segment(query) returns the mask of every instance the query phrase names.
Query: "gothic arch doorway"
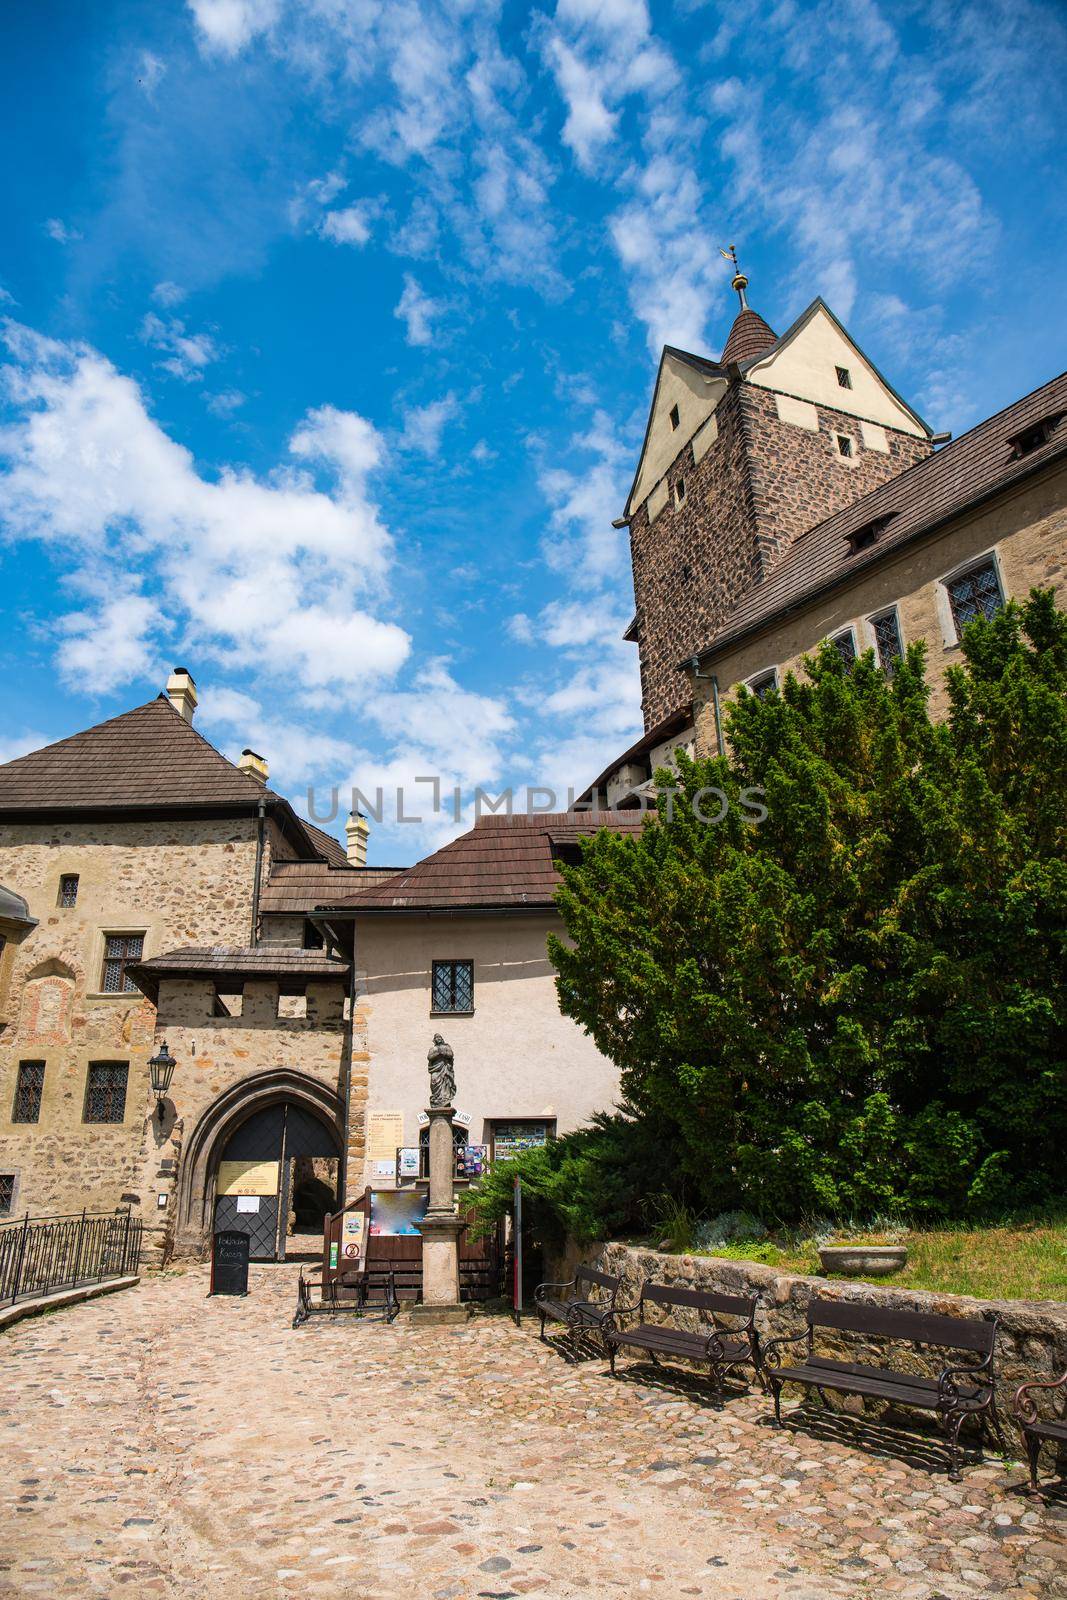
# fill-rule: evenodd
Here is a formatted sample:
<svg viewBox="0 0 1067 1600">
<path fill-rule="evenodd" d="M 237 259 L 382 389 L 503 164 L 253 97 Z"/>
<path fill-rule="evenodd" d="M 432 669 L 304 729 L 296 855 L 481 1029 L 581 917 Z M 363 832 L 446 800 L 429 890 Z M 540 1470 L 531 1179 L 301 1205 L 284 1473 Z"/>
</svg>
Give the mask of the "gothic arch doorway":
<svg viewBox="0 0 1067 1600">
<path fill-rule="evenodd" d="M 297 1219 L 306 1236 L 321 1243 L 323 1211 L 336 1209 L 340 1186 L 343 1118 L 340 1097 L 325 1085 L 292 1069 L 280 1068 L 249 1077 L 223 1091 L 199 1119 L 189 1140 L 179 1182 L 178 1226 L 182 1248 L 203 1248 L 216 1228 L 232 1228 L 250 1234 L 250 1258 L 261 1261 L 285 1259 L 287 1239 L 293 1244 L 292 1225 Z"/>
</svg>

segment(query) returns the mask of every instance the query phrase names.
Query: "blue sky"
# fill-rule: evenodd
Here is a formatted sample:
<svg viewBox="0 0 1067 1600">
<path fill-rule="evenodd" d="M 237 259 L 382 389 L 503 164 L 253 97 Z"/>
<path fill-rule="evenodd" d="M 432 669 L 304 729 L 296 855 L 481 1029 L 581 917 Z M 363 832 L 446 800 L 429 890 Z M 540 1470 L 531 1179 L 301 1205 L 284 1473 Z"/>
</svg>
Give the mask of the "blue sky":
<svg viewBox="0 0 1067 1600">
<path fill-rule="evenodd" d="M 248 743 L 269 757 L 272 781 L 302 809 L 306 789 L 391 788 L 432 772 L 449 788 L 584 784 L 641 729 L 635 649 L 619 639 L 633 608 L 625 534 L 613 530 L 634 468 L 661 343 L 718 353 L 736 306 L 718 247 L 736 240 L 754 304 L 779 332 L 820 292 L 890 379 L 936 428 L 959 431 L 1063 369 L 1067 16 L 1059 3 L 798 4 L 560 0 L 556 6 L 421 0 L 38 0 L 9 16 L 0 71 L 6 131 L 0 288 L 6 335 L 0 405 L 0 578 L 4 612 L 0 760 L 149 699 L 177 661 L 194 672 L 202 697 L 196 724 L 232 756 Z M 372 860 L 410 861 L 449 831 L 443 820 L 374 829 Z"/>
</svg>

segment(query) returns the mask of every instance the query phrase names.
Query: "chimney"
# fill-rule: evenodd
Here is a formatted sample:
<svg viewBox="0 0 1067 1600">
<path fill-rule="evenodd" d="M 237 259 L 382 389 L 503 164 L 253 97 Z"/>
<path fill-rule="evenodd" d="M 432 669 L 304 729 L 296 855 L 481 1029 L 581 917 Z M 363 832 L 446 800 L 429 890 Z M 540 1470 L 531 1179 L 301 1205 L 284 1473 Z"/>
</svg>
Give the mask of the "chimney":
<svg viewBox="0 0 1067 1600">
<path fill-rule="evenodd" d="M 369 833 L 369 824 L 364 816 L 353 811 L 346 822 L 346 853 L 350 865 L 357 868 L 367 867 L 367 849 Z"/>
<path fill-rule="evenodd" d="M 249 748 L 245 748 L 242 753 L 237 763 L 238 770 L 244 772 L 262 786 L 266 785 L 269 771 L 266 759 Z"/>
<path fill-rule="evenodd" d="M 183 667 L 175 667 L 166 684 L 166 695 L 174 709 L 188 722 L 192 723 L 198 700 L 195 683 L 189 672 Z"/>
</svg>

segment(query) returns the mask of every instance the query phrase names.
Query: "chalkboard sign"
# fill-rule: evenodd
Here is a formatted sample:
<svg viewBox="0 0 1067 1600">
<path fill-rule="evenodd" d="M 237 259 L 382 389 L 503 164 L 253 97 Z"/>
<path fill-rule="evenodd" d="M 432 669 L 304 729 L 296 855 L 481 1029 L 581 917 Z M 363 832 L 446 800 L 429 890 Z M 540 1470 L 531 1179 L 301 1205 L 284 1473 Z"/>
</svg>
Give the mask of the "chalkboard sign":
<svg viewBox="0 0 1067 1600">
<path fill-rule="evenodd" d="M 210 1294 L 241 1295 L 247 1294 L 250 1238 L 247 1233 L 232 1231 L 222 1231 L 213 1235 L 213 1246 Z"/>
</svg>

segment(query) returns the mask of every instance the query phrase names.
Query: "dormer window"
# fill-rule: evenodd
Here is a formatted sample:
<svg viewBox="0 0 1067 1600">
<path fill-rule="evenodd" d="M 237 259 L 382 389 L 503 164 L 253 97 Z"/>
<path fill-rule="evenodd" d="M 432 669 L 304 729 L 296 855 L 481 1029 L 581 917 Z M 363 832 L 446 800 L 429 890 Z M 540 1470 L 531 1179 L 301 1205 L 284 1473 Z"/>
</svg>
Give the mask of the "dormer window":
<svg viewBox="0 0 1067 1600">
<path fill-rule="evenodd" d="M 841 458 L 849 459 L 853 457 L 853 441 L 851 437 L 847 435 L 838 434 L 835 436 L 838 453 Z"/>
<path fill-rule="evenodd" d="M 669 419 L 672 430 L 676 430 L 680 425 L 680 416 L 679 407 L 676 403 L 671 409 L 669 413 Z"/>
<path fill-rule="evenodd" d="M 1009 442 L 1014 456 L 1019 459 L 1035 451 L 1049 440 L 1061 418 L 1062 414 L 1055 414 L 1042 419 L 1011 438 Z"/>
<path fill-rule="evenodd" d="M 855 554 L 871 548 L 878 540 L 891 519 L 892 514 L 872 520 L 845 536 L 850 554 Z"/>
<path fill-rule="evenodd" d="M 841 366 L 836 366 L 836 371 L 837 381 L 839 386 L 844 389 L 852 389 L 852 382 L 849 369 Z"/>
<path fill-rule="evenodd" d="M 684 478 L 679 478 L 676 483 L 675 488 L 675 496 L 676 504 L 680 507 L 683 503 L 686 497 L 686 486 Z"/>
</svg>

